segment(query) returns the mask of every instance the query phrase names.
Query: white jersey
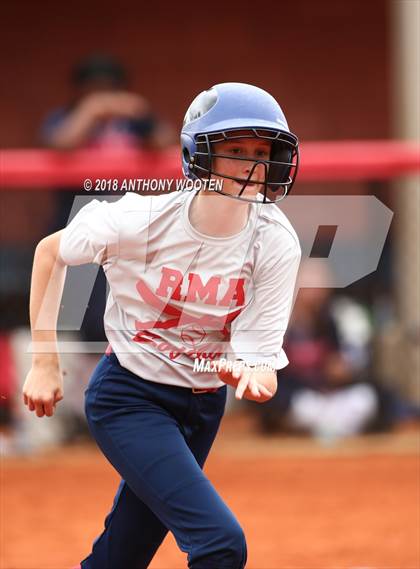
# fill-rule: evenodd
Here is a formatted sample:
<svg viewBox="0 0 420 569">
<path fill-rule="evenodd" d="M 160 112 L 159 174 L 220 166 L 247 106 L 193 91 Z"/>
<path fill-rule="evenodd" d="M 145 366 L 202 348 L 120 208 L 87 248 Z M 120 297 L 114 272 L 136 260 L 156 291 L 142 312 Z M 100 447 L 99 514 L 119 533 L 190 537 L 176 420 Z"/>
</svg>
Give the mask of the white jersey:
<svg viewBox="0 0 420 569">
<path fill-rule="evenodd" d="M 211 237 L 199 233 L 189 222 L 189 208 L 195 193 L 175 192 L 158 196 L 142 196 L 130 192 L 114 203 L 95 200 L 84 206 L 63 231 L 60 247 L 60 256 L 67 265 L 77 265 L 90 262 L 102 264 L 110 287 L 104 319 L 107 338 L 121 365 L 146 380 L 185 387 L 209 388 L 223 385 L 215 372 L 194 371 L 194 360 L 226 358 L 243 360 L 250 364 L 267 363 L 280 370 L 289 363 L 281 346 L 292 306 L 294 288 L 301 252 L 297 236 L 284 214 L 273 204 L 251 204 L 247 226 L 239 233 L 230 237 Z"/>
</svg>

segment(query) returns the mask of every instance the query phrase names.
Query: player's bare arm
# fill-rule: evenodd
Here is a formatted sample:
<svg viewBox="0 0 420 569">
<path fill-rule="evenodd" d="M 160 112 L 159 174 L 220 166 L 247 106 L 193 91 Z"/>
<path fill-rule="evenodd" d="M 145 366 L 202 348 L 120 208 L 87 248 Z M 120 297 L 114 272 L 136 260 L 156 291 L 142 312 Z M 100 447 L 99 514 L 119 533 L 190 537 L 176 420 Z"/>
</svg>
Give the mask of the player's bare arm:
<svg viewBox="0 0 420 569">
<path fill-rule="evenodd" d="M 32 367 L 26 378 L 23 388 L 23 398 L 30 411 L 35 411 L 38 417 L 47 416 L 52 416 L 55 406 L 63 397 L 63 383 L 57 347 L 57 335 L 56 330 L 58 314 L 66 273 L 66 266 L 59 256 L 59 250 L 61 231 L 60 231 L 41 240 L 36 249 L 34 259 L 31 285 L 30 308 L 30 317 L 33 347 Z"/>
</svg>

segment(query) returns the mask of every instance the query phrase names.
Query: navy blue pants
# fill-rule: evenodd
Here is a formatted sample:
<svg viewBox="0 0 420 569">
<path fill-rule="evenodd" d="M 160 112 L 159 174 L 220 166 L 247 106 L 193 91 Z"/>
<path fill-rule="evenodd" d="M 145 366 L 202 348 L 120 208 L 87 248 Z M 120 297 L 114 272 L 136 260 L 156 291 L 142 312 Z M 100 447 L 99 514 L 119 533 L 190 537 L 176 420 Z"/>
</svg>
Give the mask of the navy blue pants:
<svg viewBox="0 0 420 569">
<path fill-rule="evenodd" d="M 82 569 L 146 569 L 169 529 L 181 550 L 188 554 L 188 566 L 192 569 L 243 569 L 246 561 L 246 544 L 243 532 L 237 521 L 202 471 L 203 466 L 216 435 L 224 410 L 226 395 L 226 386 L 213 393 L 193 394 L 191 389 L 160 384 L 144 380 L 119 365 L 116 355 L 112 354 L 101 359 L 90 381 L 86 394 L 86 413 L 91 431 L 101 450 L 122 478 L 112 509 L 105 521 L 105 529 L 94 543 L 91 554 L 82 562 Z"/>
</svg>

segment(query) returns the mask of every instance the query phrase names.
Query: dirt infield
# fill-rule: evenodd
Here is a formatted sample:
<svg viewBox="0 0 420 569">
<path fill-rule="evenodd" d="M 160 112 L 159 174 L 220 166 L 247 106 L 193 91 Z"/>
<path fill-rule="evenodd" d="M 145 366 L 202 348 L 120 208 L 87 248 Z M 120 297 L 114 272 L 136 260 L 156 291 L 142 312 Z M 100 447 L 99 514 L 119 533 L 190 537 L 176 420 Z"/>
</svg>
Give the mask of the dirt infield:
<svg viewBox="0 0 420 569">
<path fill-rule="evenodd" d="M 205 471 L 238 517 L 247 534 L 249 550 L 248 569 L 311 569 L 378 568 L 418 569 L 420 565 L 420 491 L 419 436 L 417 431 L 352 440 L 331 449 L 304 439 L 265 438 L 247 434 L 243 428 L 227 420 Z M 69 569 L 86 555 L 109 507 L 118 481 L 117 476 L 93 446 L 82 445 L 49 452 L 41 457 L 3 459 L 1 471 L 1 569 Z M 169 536 L 151 565 L 152 569 L 176 569 L 186 567 L 185 556 L 176 549 L 173 539 Z"/>
</svg>

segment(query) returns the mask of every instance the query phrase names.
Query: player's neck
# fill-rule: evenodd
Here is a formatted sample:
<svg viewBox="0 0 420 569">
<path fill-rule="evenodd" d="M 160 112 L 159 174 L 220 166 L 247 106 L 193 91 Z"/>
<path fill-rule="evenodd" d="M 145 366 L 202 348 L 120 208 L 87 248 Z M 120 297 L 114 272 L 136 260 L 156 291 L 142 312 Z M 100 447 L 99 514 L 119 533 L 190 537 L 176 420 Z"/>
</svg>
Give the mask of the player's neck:
<svg viewBox="0 0 420 569">
<path fill-rule="evenodd" d="M 200 192 L 193 198 L 189 212 L 189 220 L 193 227 L 202 234 L 214 237 L 228 237 L 237 234 L 244 229 L 247 223 L 249 214 L 249 204 L 238 200 L 233 200 L 228 197 L 223 196 L 214 192 Z"/>
</svg>

